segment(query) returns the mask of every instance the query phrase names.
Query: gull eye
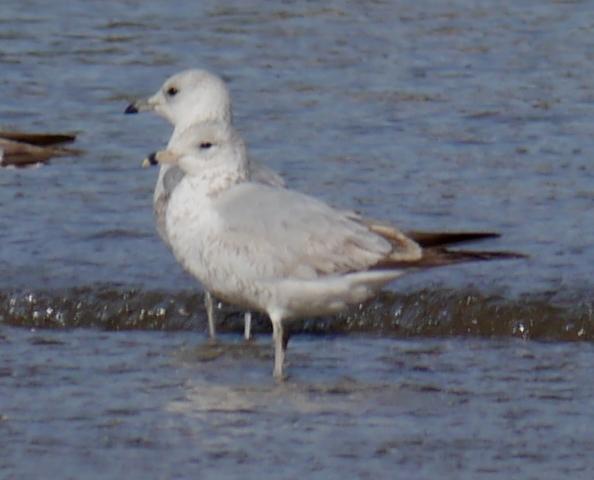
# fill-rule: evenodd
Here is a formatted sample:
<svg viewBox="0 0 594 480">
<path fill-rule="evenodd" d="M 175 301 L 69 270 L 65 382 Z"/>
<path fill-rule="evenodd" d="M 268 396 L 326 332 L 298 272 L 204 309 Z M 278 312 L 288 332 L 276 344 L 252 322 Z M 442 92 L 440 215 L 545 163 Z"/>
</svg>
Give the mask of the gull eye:
<svg viewBox="0 0 594 480">
<path fill-rule="evenodd" d="M 210 148 L 214 145 L 210 142 L 202 142 L 199 144 L 199 148 L 205 150 Z"/>
<path fill-rule="evenodd" d="M 178 89 L 172 86 L 173 87 L 169 87 L 166 92 L 169 96 L 174 96 L 178 93 Z"/>
</svg>

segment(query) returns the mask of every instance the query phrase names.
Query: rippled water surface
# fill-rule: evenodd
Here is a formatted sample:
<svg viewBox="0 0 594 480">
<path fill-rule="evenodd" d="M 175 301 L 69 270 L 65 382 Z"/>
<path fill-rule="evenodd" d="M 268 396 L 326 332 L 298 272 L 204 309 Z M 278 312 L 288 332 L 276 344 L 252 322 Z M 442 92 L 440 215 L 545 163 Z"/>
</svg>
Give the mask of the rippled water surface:
<svg viewBox="0 0 594 480">
<path fill-rule="evenodd" d="M 594 11 L 589 1 L 441 1 L 227 2 L 55 1 L 3 0 L 0 10 L 0 127 L 34 131 L 73 131 L 84 155 L 25 170 L 0 169 L 0 478 L 364 478 L 592 478 L 594 430 L 592 412 L 594 221 L 594 126 Z M 406 228 L 496 230 L 504 236 L 480 246 L 525 252 L 528 260 L 461 266 L 420 274 L 397 281 L 378 300 L 340 316 L 295 324 L 289 350 L 289 383 L 273 384 L 267 321 L 257 318 L 254 344 L 240 341 L 241 317 L 226 306 L 219 312 L 222 341 L 214 347 L 204 339 L 204 313 L 196 282 L 184 274 L 154 232 L 151 201 L 156 171 L 139 167 L 144 155 L 166 143 L 171 127 L 150 115 L 123 116 L 128 100 L 153 93 L 167 76 L 187 67 L 206 67 L 224 76 L 232 91 L 236 124 L 247 140 L 251 155 L 281 172 L 293 187 Z"/>
</svg>

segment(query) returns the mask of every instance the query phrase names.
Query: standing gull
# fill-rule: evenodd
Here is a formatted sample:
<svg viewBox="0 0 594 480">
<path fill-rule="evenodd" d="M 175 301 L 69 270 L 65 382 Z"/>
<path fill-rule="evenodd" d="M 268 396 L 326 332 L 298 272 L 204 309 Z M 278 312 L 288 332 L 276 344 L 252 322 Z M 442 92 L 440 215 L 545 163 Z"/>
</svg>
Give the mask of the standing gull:
<svg viewBox="0 0 594 480">
<path fill-rule="evenodd" d="M 166 80 L 159 90 L 149 98 L 133 102 L 126 108 L 125 113 L 130 114 L 146 111 L 152 111 L 168 120 L 175 127 L 167 147 L 171 147 L 175 142 L 189 127 L 206 122 L 215 121 L 229 126 L 232 120 L 232 114 L 230 94 L 223 80 L 210 72 L 198 69 L 190 69 L 174 75 Z M 161 165 L 154 193 L 153 201 L 157 232 L 166 245 L 171 247 L 166 230 L 166 212 L 168 203 L 172 193 L 184 175 L 183 171 L 173 165 Z M 284 185 L 282 178 L 272 170 L 260 164 L 253 164 L 251 170 L 252 180 L 271 185 Z M 206 289 L 205 302 L 208 320 L 209 336 L 215 339 L 214 307 L 212 295 Z M 251 314 L 246 311 L 244 334 L 246 339 L 250 339 L 251 321 Z"/>
<path fill-rule="evenodd" d="M 213 122 L 189 127 L 167 149 L 148 156 L 151 164 L 176 165 L 186 173 L 171 195 L 166 214 L 167 237 L 177 260 L 211 292 L 232 304 L 266 313 L 272 322 L 274 346 L 274 378 L 282 380 L 286 341 L 283 322 L 296 318 L 337 313 L 351 304 L 358 304 L 372 297 L 386 284 L 408 271 L 469 261 L 514 258 L 520 255 L 504 252 L 466 251 L 449 251 L 433 239 L 433 246 L 426 248 L 395 228 L 367 221 L 354 212 L 335 209 L 317 199 L 289 189 L 253 182 L 250 178 L 250 166 L 242 139 L 228 124 Z M 451 234 L 458 242 L 464 234 Z"/>
</svg>

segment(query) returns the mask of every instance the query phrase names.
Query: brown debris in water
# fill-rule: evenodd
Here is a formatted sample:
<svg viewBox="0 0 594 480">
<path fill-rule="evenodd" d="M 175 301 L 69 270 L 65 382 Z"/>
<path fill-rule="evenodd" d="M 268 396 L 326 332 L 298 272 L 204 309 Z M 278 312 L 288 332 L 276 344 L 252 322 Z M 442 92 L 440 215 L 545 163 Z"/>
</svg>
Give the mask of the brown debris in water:
<svg viewBox="0 0 594 480">
<path fill-rule="evenodd" d="M 19 168 L 48 163 L 50 159 L 54 157 L 73 156 L 79 155 L 83 152 L 80 150 L 62 146 L 65 144 L 75 142 L 76 135 L 68 133 L 29 133 L 17 131 L 0 131 L 0 166 L 5 167 L 11 166 Z"/>
</svg>

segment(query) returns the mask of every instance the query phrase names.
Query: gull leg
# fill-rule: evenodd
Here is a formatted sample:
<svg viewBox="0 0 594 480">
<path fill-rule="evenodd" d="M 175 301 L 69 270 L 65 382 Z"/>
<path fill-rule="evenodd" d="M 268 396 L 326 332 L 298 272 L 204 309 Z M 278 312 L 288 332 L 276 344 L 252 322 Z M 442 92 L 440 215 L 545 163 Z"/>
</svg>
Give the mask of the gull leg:
<svg viewBox="0 0 594 480">
<path fill-rule="evenodd" d="M 274 353 L 274 366 L 273 375 L 276 380 L 280 382 L 284 381 L 283 370 L 285 352 L 285 348 L 282 322 L 282 318 L 280 316 L 272 315 L 271 318 L 273 329 Z"/>
<path fill-rule="evenodd" d="M 247 342 L 251 339 L 251 321 L 252 319 L 251 312 L 245 312 L 244 317 L 244 337 Z"/>
<path fill-rule="evenodd" d="M 210 292 L 206 291 L 204 297 L 205 306 L 207 315 L 208 323 L 208 328 L 209 338 L 214 341 L 216 338 L 215 320 L 214 305 L 214 301 L 212 296 Z"/>
</svg>

